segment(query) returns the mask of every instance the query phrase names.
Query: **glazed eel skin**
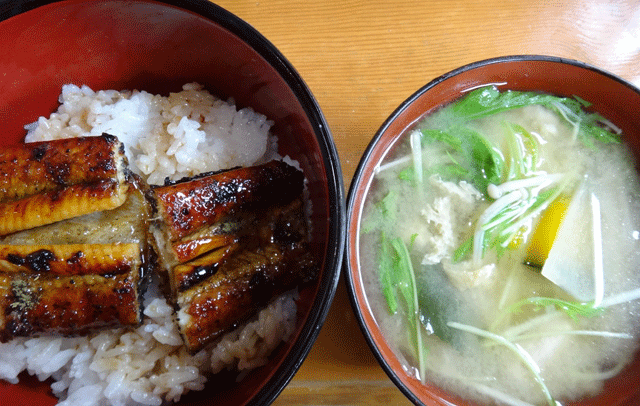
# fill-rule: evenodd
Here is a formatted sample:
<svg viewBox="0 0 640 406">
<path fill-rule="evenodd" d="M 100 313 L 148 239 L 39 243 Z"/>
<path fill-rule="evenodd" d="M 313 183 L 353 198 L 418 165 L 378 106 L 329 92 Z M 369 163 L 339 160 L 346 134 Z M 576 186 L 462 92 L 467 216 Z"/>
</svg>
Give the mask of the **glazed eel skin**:
<svg viewBox="0 0 640 406">
<path fill-rule="evenodd" d="M 188 349 L 194 353 L 252 316 L 274 297 L 314 278 L 318 272 L 318 262 L 309 248 L 309 233 L 303 198 L 304 176 L 300 170 L 282 161 L 206 174 L 151 188 L 129 170 L 122 143 L 115 137 L 104 134 L 99 137 L 76 138 L 18 145 L 0 151 L 0 343 L 16 337 L 44 334 L 80 335 L 98 329 L 138 325 L 142 319 L 142 291 L 151 273 L 157 272 L 164 277 L 166 291 L 176 310 L 179 329 Z"/>
<path fill-rule="evenodd" d="M 47 333 L 70 335 L 82 334 L 96 329 L 139 324 L 141 320 L 141 285 L 152 256 L 148 242 L 148 225 L 150 212 L 145 196 L 145 186 L 128 170 L 123 144 L 115 137 L 106 134 L 98 137 L 75 138 L 17 145 L 0 151 L 0 342 L 16 337 Z"/>
<path fill-rule="evenodd" d="M 272 161 L 265 164 L 205 175 L 168 184 L 153 190 L 154 204 L 159 220 L 153 227 L 157 249 L 163 262 L 171 297 L 177 310 L 179 328 L 187 348 L 192 352 L 200 350 L 224 333 L 252 316 L 272 298 L 314 278 L 318 271 L 318 265 L 309 248 L 307 222 L 303 201 L 304 177 L 301 171 L 282 161 Z"/>
</svg>

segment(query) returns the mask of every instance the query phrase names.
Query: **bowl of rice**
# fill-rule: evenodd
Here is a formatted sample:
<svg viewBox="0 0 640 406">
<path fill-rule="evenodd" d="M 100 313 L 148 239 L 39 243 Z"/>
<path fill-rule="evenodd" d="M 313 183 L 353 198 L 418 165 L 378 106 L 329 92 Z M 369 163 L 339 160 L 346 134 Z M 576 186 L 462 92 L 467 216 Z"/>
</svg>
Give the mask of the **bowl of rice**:
<svg viewBox="0 0 640 406">
<path fill-rule="evenodd" d="M 640 104 L 640 89 L 620 77 L 578 61 L 538 55 L 516 55 L 474 62 L 437 77 L 411 95 L 389 116 L 372 139 L 359 164 L 347 195 L 347 236 L 345 276 L 351 302 L 367 342 L 388 376 L 412 403 L 433 406 L 509 405 L 590 406 L 632 406 L 640 403 L 640 325 L 637 316 L 640 305 L 640 172 L 640 124 L 634 107 Z"/>
<path fill-rule="evenodd" d="M 134 328 L 121 328 L 72 337 L 49 335 L 16 338 L 0 344 L 0 401 L 28 405 L 153 405 L 268 404 L 274 400 L 299 368 L 312 346 L 327 315 L 338 282 L 343 250 L 345 217 L 341 168 L 330 131 L 316 100 L 293 67 L 271 43 L 244 21 L 206 0 L 168 1 L 135 0 L 6 2 L 0 4 L 0 64 L 3 74 L 0 80 L 0 122 L 3 128 L 0 149 L 20 143 L 102 135 L 107 132 L 123 142 L 131 170 L 152 186 L 206 173 L 282 160 L 302 171 L 310 234 L 310 250 L 317 257 L 319 271 L 313 280 L 272 299 L 264 308 L 195 355 L 185 350 L 176 327 L 174 308 L 158 289 L 151 287 L 145 292 L 142 324 Z"/>
</svg>

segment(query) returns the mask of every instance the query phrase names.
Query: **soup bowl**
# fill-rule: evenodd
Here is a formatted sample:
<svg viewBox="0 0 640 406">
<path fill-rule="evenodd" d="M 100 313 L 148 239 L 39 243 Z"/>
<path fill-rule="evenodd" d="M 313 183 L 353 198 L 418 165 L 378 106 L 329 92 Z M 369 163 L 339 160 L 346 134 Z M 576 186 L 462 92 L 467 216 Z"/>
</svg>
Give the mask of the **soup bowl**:
<svg viewBox="0 0 640 406">
<path fill-rule="evenodd" d="M 279 153 L 298 161 L 306 177 L 312 212 L 310 222 L 313 229 L 311 247 L 319 260 L 320 272 L 312 282 L 300 288 L 296 327 L 290 339 L 275 349 L 266 365 L 253 370 L 239 381 L 234 373 L 210 376 L 204 390 L 187 393 L 178 401 L 179 405 L 269 404 L 276 398 L 303 362 L 323 325 L 337 286 L 342 262 L 345 233 L 344 189 L 340 165 L 332 136 L 319 105 L 301 77 L 276 47 L 248 24 L 229 12 L 206 0 L 167 1 L 133 0 L 69 1 L 5 1 L 0 4 L 0 72 L 0 123 L 3 129 L 0 148 L 23 142 L 26 133 L 24 125 L 51 114 L 58 108 L 58 97 L 64 84 L 86 85 L 92 89 L 136 89 L 163 95 L 179 91 L 185 83 L 198 82 L 208 91 L 224 100 L 232 98 L 238 108 L 249 107 L 274 121 L 270 131 L 278 137 Z M 51 381 L 40 382 L 24 373 L 18 385 L 0 381 L 0 403 L 13 402 L 24 405 L 53 405 L 58 401 L 49 388 Z"/>
<path fill-rule="evenodd" d="M 399 148 L 399 140 L 429 113 L 458 99 L 467 92 L 492 84 L 500 90 L 533 91 L 568 97 L 576 96 L 592 103 L 590 110 L 597 111 L 620 128 L 636 162 L 640 162 L 640 121 L 637 116 L 637 110 L 640 105 L 640 92 L 633 84 L 602 70 L 577 61 L 537 55 L 518 55 L 485 60 L 467 65 L 434 79 L 405 100 L 382 125 L 369 144 L 357 168 L 347 199 L 347 244 L 345 258 L 345 274 L 350 299 L 361 328 L 372 351 L 389 377 L 412 403 L 433 406 L 469 406 L 477 404 L 461 393 L 449 391 L 427 379 L 424 383 L 413 374 L 407 373 L 408 368 L 396 351 L 392 340 L 382 328 L 384 313 L 376 313 L 374 303 L 382 295 L 376 273 L 376 265 L 364 265 L 361 255 L 362 224 L 366 200 L 375 183 L 374 176 L 382 161 Z M 628 406 L 640 404 L 640 357 L 636 357 L 616 376 L 605 381 L 601 392 L 562 404 L 576 406 Z"/>
</svg>

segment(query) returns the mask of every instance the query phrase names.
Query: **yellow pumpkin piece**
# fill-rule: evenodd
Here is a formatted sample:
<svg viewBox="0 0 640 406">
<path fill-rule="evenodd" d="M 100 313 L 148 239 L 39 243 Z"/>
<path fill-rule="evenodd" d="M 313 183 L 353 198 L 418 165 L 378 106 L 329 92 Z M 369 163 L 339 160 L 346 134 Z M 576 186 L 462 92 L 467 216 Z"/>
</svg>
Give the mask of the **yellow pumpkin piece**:
<svg viewBox="0 0 640 406">
<path fill-rule="evenodd" d="M 540 219 L 532 235 L 531 240 L 527 249 L 527 254 L 525 258 L 525 263 L 537 267 L 542 268 L 547 258 L 554 241 L 560 225 L 567 211 L 570 200 L 568 196 L 560 196 L 550 204 L 542 214 Z"/>
</svg>

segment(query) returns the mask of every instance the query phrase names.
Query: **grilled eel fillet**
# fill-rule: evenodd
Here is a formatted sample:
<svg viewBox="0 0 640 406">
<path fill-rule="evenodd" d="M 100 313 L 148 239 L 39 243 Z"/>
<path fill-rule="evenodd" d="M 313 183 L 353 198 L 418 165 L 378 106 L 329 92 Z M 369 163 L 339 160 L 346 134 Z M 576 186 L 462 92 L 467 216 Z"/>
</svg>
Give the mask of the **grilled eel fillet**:
<svg viewBox="0 0 640 406">
<path fill-rule="evenodd" d="M 126 161 L 123 144 L 110 134 L 99 137 L 89 137 L 23 144 L 8 148 L 0 153 L 0 235 L 4 235 L 25 229 L 29 229 L 97 211 L 113 209 L 123 204 L 126 198 L 129 185 L 126 181 Z"/>
<path fill-rule="evenodd" d="M 190 351 L 196 352 L 253 315 L 275 296 L 313 278 L 317 272 L 317 264 L 309 250 L 307 225 L 302 196 L 305 181 L 302 172 L 282 161 L 272 161 L 267 164 L 217 173 L 160 187 L 153 190 L 154 202 L 160 219 L 155 226 L 155 239 L 165 268 L 173 302 L 178 310 L 178 324 L 185 343 Z"/>
<path fill-rule="evenodd" d="M 77 138 L 20 145 L 0 151 L 0 343 L 15 337 L 52 332 L 68 335 L 83 334 L 93 329 L 138 324 L 141 320 L 140 285 L 152 254 L 147 243 L 147 224 L 150 213 L 141 182 L 128 171 L 123 145 L 113 136 L 105 135 L 99 137 Z"/>
</svg>

